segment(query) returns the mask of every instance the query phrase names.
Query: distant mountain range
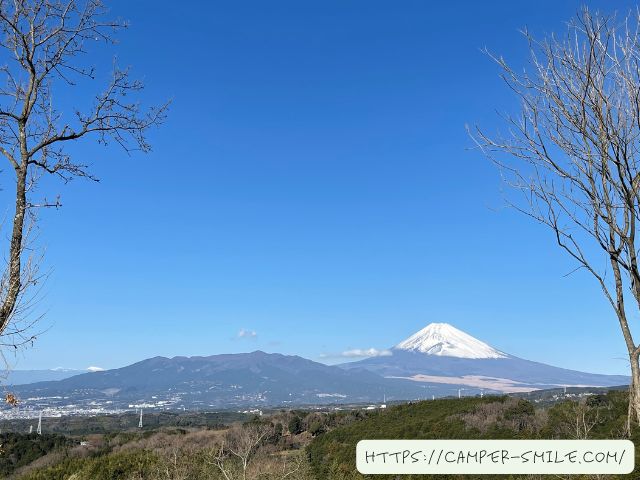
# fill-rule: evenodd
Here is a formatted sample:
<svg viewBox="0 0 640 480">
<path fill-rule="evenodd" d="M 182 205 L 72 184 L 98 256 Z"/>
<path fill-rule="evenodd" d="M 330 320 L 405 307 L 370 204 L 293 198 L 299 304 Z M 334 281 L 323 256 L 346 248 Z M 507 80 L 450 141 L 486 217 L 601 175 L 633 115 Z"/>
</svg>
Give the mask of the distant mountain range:
<svg viewBox="0 0 640 480">
<path fill-rule="evenodd" d="M 615 386 L 627 384 L 630 377 L 615 375 L 600 375 L 565 369 L 527 360 L 502 352 L 446 323 L 432 323 L 402 342 L 390 349 L 392 355 L 365 359 L 360 361 L 343 364 L 342 368 L 353 371 L 362 370 L 375 373 L 385 377 L 454 386 L 455 388 L 480 389 L 509 393 L 567 386 L 581 387 L 592 386 Z"/>
<path fill-rule="evenodd" d="M 58 381 L 41 382 L 13 387 L 21 399 L 43 405 L 61 407 L 67 404 L 74 404 L 86 409 L 87 405 L 108 405 L 112 408 L 211 408 L 226 408 L 242 406 L 260 406 L 318 404 L 383 401 L 385 395 L 398 399 L 425 398 L 427 386 L 403 379 L 386 379 L 374 373 L 363 371 L 353 372 L 333 366 L 329 366 L 299 357 L 255 351 L 251 353 L 214 355 L 206 357 L 155 357 L 122 368 L 78 375 Z"/>
<path fill-rule="evenodd" d="M 559 368 L 522 359 L 500 351 L 450 325 L 433 323 L 390 349 L 392 355 L 367 359 L 335 366 L 329 366 L 299 357 L 257 351 L 250 353 L 217 355 L 205 357 L 155 357 L 122 368 L 76 375 L 61 379 L 16 386 L 14 390 L 25 404 L 34 408 L 73 408 L 84 409 L 117 408 L 212 409 L 259 406 L 299 405 L 341 403 L 381 403 L 383 399 L 394 400 L 420 399 L 464 393 L 474 395 L 482 392 L 521 392 L 561 386 L 616 386 L 628 383 L 628 377 L 592 374 Z"/>
<path fill-rule="evenodd" d="M 85 370 L 69 369 L 55 368 L 57 369 L 29 370 L 5 370 L 4 372 L 0 372 L 0 380 L 3 384 L 10 385 L 19 385 L 45 381 L 51 381 L 60 380 L 91 371 L 90 369 Z"/>
</svg>

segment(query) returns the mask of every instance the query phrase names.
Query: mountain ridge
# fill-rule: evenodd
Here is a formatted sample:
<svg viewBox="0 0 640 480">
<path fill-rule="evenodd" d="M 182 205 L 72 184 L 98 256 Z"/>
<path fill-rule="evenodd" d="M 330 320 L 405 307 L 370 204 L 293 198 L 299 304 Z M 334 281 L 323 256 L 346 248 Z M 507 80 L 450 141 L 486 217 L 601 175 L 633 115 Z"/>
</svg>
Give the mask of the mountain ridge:
<svg viewBox="0 0 640 480">
<path fill-rule="evenodd" d="M 86 373 L 59 380 L 16 386 L 15 391 L 28 408 L 71 406 L 93 412 L 97 406 L 120 409 L 143 408 L 180 409 L 219 409 L 223 408 L 358 403 L 380 403 L 385 398 L 398 401 L 457 395 L 464 391 L 468 396 L 482 393 L 516 393 L 561 386 L 618 386 L 628 383 L 629 377 L 594 374 L 565 369 L 527 360 L 502 352 L 448 324 L 436 324 L 425 327 L 391 349 L 392 355 L 375 357 L 339 365 L 326 365 L 300 356 L 265 352 L 260 350 L 244 353 L 197 356 L 153 357 L 116 369 Z"/>
<path fill-rule="evenodd" d="M 538 389 L 571 386 L 605 387 L 622 385 L 629 382 L 629 376 L 595 374 L 562 368 L 528 360 L 500 351 L 485 343 L 446 323 L 432 323 L 391 348 L 392 356 L 369 358 L 358 361 L 341 364 L 340 367 L 349 370 L 364 370 L 376 373 L 386 378 L 404 379 L 419 382 L 429 382 L 491 390 L 507 393 L 524 392 Z"/>
<path fill-rule="evenodd" d="M 88 404 L 97 399 L 125 409 L 130 405 L 151 404 L 164 408 L 226 408 L 250 405 L 273 406 L 291 404 L 314 404 L 342 402 L 381 402 L 385 395 L 397 399 L 425 398 L 425 386 L 401 379 L 386 379 L 372 372 L 350 372 L 335 366 L 330 366 L 298 356 L 256 351 L 245 353 L 187 357 L 183 356 L 169 357 L 156 356 L 121 368 L 77 375 L 60 381 L 41 382 L 14 388 L 21 398 L 39 401 L 44 398 L 59 404 L 57 398 L 69 398 L 67 403 Z"/>
</svg>

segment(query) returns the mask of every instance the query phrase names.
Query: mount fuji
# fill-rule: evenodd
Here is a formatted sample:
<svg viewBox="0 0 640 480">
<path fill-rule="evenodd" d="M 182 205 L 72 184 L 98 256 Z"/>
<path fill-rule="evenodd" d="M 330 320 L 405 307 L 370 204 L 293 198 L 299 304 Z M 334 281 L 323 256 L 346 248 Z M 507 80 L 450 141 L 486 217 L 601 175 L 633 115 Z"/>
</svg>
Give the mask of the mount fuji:
<svg viewBox="0 0 640 480">
<path fill-rule="evenodd" d="M 368 371 L 388 378 L 403 379 L 424 383 L 449 385 L 458 388 L 462 386 L 475 389 L 507 393 L 525 392 L 540 389 L 567 386 L 580 387 L 608 387 L 629 384 L 629 376 L 595 374 L 560 368 L 520 358 L 501 351 L 446 323 L 432 323 L 391 348 L 391 355 L 342 364 L 341 369 Z"/>
<path fill-rule="evenodd" d="M 394 348 L 400 350 L 418 352 L 431 355 L 478 359 L 483 358 L 505 358 L 509 356 L 495 349 L 487 344 L 446 323 L 432 323 L 398 344 Z"/>
</svg>

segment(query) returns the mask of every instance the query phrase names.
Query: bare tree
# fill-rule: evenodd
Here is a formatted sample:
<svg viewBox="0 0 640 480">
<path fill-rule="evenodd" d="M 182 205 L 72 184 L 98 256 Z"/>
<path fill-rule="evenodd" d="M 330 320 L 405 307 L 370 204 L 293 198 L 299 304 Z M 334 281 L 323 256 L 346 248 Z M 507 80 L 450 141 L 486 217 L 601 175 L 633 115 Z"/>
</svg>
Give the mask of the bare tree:
<svg viewBox="0 0 640 480">
<path fill-rule="evenodd" d="M 299 454 L 290 456 L 289 461 L 287 461 L 287 456 L 283 456 L 282 462 L 281 469 L 278 473 L 278 479 L 282 480 L 290 478 L 294 478 L 302 469 L 304 465 L 304 460 L 302 455 Z"/>
<path fill-rule="evenodd" d="M 258 448 L 266 438 L 273 430 L 270 424 L 255 423 L 243 426 L 237 425 L 233 426 L 226 434 L 222 442 L 210 455 L 210 463 L 216 466 L 226 480 L 233 480 L 237 478 L 247 480 L 248 469 L 253 459 Z M 239 463 L 239 468 L 234 468 L 233 461 Z"/>
<path fill-rule="evenodd" d="M 189 454 L 181 451 L 177 447 L 173 447 L 163 457 L 164 462 L 161 462 L 156 473 L 158 480 L 187 480 L 190 476 L 190 467 L 192 462 L 190 461 Z"/>
<path fill-rule="evenodd" d="M 167 104 L 143 110 L 132 97 L 144 87 L 141 83 L 130 78 L 128 70 L 114 66 L 111 78 L 100 94 L 85 100 L 83 108 L 55 103 L 66 88 L 71 94 L 79 83 L 96 79 L 94 68 L 81 62 L 91 45 L 100 42 L 113 43 L 115 32 L 127 26 L 123 22 L 106 19 L 108 12 L 100 0 L 0 0 L 0 43 L 4 56 L 0 63 L 0 126 L 0 156 L 4 157 L 15 176 L 15 207 L 8 244 L 7 268 L 0 278 L 0 335 L 21 334 L 26 330 L 17 323 L 24 320 L 26 294 L 41 278 L 37 268 L 37 259 L 30 248 L 28 232 L 32 231 L 38 207 L 59 207 L 59 198 L 36 197 L 36 187 L 43 176 L 54 175 L 66 182 L 77 176 L 97 180 L 88 169 L 86 161 L 77 161 L 64 149 L 70 142 L 92 137 L 102 144 L 114 142 L 127 150 L 150 151 L 146 136 L 147 129 L 164 121 Z M 13 344 L 33 340 L 28 335 L 12 340 Z M 71 115 L 63 113 L 64 109 L 75 109 Z"/>
<path fill-rule="evenodd" d="M 589 12 L 585 7 L 568 25 L 566 34 L 537 39 L 527 31 L 523 32 L 530 50 L 529 65 L 524 71 L 514 69 L 501 57 L 491 56 L 503 70 L 502 77 L 520 100 L 519 114 L 503 116 L 509 133 L 493 137 L 477 128 L 473 135 L 479 145 L 499 166 L 507 184 L 523 194 L 521 200 L 511 200 L 510 204 L 536 221 L 550 228 L 558 245 L 577 262 L 577 268 L 587 271 L 594 277 L 615 314 L 626 345 L 631 367 L 629 421 L 640 421 L 640 346 L 634 341 L 628 319 L 630 314 L 637 316 L 640 310 L 640 274 L 636 241 L 640 216 L 640 24 L 637 12 L 622 19 Z"/>
<path fill-rule="evenodd" d="M 562 405 L 560 411 L 561 414 L 555 427 L 562 436 L 577 439 L 590 439 L 593 428 L 601 424 L 604 420 L 601 416 L 601 411 L 604 407 L 597 405 L 591 405 L 586 397 L 577 401 L 569 401 Z"/>
</svg>

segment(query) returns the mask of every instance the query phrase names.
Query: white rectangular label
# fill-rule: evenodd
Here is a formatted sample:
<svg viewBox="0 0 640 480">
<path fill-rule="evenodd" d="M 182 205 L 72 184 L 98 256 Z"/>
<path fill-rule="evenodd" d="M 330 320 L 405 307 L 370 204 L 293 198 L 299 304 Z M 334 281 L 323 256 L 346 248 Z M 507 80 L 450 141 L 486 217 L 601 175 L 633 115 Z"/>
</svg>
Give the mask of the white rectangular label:
<svg viewBox="0 0 640 480">
<path fill-rule="evenodd" d="M 628 474 L 634 470 L 635 450 L 634 444 L 628 440 L 361 440 L 356 446 L 356 463 L 358 471 L 363 474 L 583 474 Z"/>
</svg>

